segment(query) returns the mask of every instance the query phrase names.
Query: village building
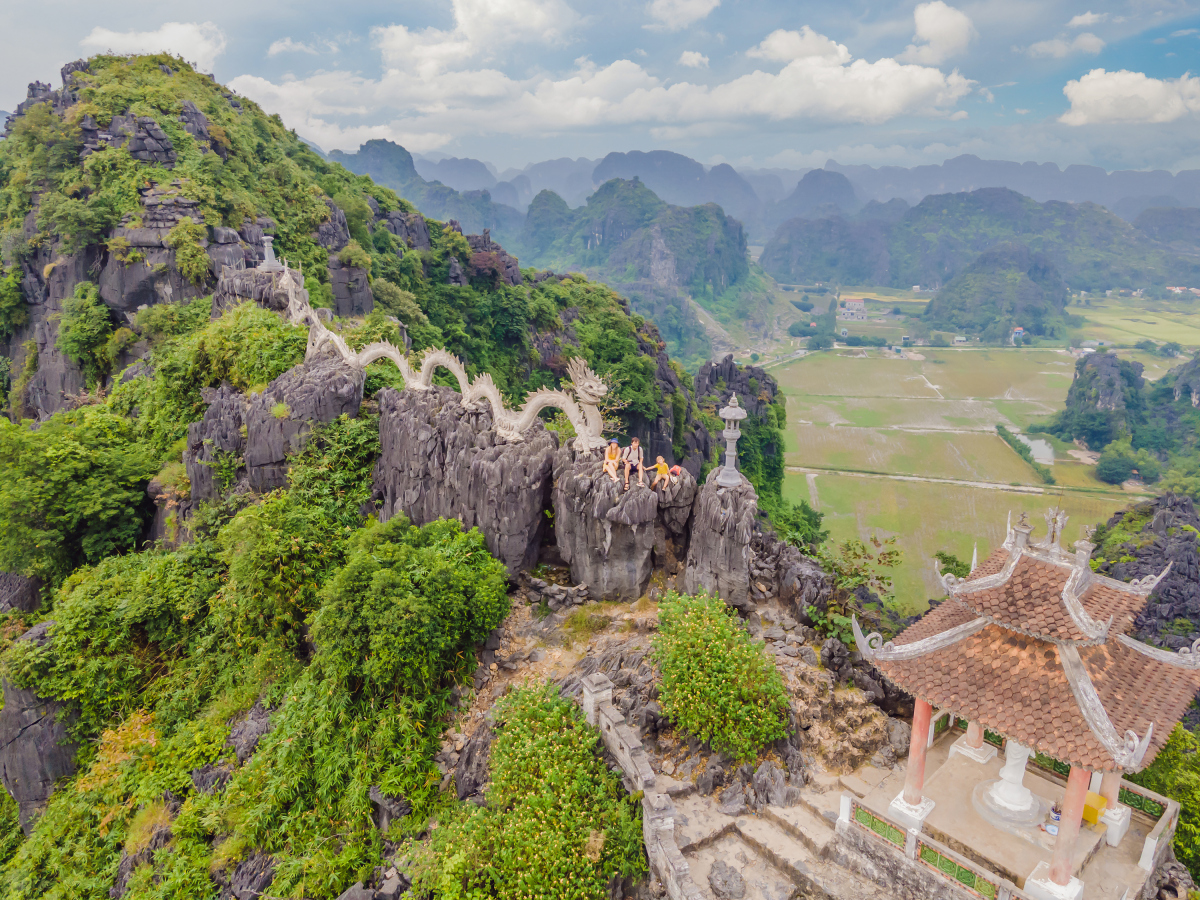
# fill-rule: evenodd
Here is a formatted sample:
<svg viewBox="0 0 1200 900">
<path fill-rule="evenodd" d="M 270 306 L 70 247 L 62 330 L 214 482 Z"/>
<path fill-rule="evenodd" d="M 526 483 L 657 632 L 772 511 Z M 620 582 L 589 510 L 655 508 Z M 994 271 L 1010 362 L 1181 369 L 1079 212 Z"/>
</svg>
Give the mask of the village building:
<svg viewBox="0 0 1200 900">
<path fill-rule="evenodd" d="M 1179 817 L 1179 804 L 1122 779 L 1152 763 L 1200 688 L 1200 646 L 1170 653 L 1129 637 L 1134 619 L 1165 572 L 1128 584 L 1091 572 L 1092 543 L 1081 539 L 1070 553 L 1059 544 L 1067 516 L 1050 509 L 1045 537 L 1035 544 L 1028 523 L 1010 524 L 1004 544 L 962 579 L 942 574 L 948 598 L 888 643 L 853 624 L 858 650 L 886 676 L 916 699 L 904 789 L 892 796 L 843 797 L 839 830 L 869 852 L 886 846 L 899 865 L 907 856 L 915 872 L 938 872 L 967 896 L 1053 900 L 1136 897 L 1167 852 Z M 935 735 L 958 723 L 966 727 L 936 771 L 926 772 L 927 754 Z"/>
<path fill-rule="evenodd" d="M 842 307 L 839 311 L 839 318 L 846 320 L 864 321 L 867 317 L 866 307 L 866 303 L 865 299 L 857 298 L 848 298 L 843 301 Z"/>
</svg>

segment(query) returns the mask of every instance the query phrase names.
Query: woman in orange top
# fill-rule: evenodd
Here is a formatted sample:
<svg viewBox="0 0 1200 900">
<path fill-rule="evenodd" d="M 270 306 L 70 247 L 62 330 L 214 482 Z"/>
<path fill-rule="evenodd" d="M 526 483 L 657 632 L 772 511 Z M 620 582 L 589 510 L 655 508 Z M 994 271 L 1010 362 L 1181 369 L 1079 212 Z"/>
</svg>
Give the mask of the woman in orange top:
<svg viewBox="0 0 1200 900">
<path fill-rule="evenodd" d="M 618 480 L 618 465 L 620 458 L 619 442 L 615 439 L 611 439 L 604 454 L 603 468 L 603 472 L 609 475 L 615 484 Z"/>
</svg>

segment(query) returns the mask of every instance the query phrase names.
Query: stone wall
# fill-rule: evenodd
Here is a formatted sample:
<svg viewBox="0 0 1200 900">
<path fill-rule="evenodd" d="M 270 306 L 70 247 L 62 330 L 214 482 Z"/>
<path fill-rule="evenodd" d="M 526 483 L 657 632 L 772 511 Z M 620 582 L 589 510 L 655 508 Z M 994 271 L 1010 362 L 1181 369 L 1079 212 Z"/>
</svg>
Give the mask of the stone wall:
<svg viewBox="0 0 1200 900">
<path fill-rule="evenodd" d="M 582 679 L 582 703 L 587 722 L 598 728 L 602 742 L 619 764 L 624 775 L 627 789 L 633 792 L 642 791 L 643 835 L 651 870 L 665 888 L 670 900 L 704 900 L 705 896 L 692 880 L 687 862 L 683 857 L 675 838 L 675 807 L 669 796 L 655 790 L 656 778 L 640 740 L 612 704 L 613 683 L 607 676 L 597 673 Z"/>
</svg>

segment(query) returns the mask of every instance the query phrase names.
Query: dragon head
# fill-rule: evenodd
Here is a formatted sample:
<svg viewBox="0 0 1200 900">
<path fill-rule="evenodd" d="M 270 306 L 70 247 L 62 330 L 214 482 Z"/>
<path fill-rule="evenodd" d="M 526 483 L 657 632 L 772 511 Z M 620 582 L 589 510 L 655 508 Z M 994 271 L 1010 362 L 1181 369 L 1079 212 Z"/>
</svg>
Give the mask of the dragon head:
<svg viewBox="0 0 1200 900">
<path fill-rule="evenodd" d="M 571 358 L 567 363 L 567 371 L 580 401 L 585 403 L 597 404 L 608 394 L 608 387 L 586 364 L 581 358 Z"/>
</svg>

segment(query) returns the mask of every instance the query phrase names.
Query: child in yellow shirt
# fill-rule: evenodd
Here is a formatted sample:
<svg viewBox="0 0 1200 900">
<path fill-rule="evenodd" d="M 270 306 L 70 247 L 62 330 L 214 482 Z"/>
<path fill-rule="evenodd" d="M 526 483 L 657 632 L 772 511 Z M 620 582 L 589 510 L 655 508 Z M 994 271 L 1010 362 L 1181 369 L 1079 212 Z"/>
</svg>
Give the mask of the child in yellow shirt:
<svg viewBox="0 0 1200 900">
<path fill-rule="evenodd" d="M 655 475 L 650 485 L 652 489 L 661 481 L 665 488 L 669 483 L 669 467 L 662 456 L 658 456 L 655 465 L 651 467 L 655 473 Z"/>
</svg>

